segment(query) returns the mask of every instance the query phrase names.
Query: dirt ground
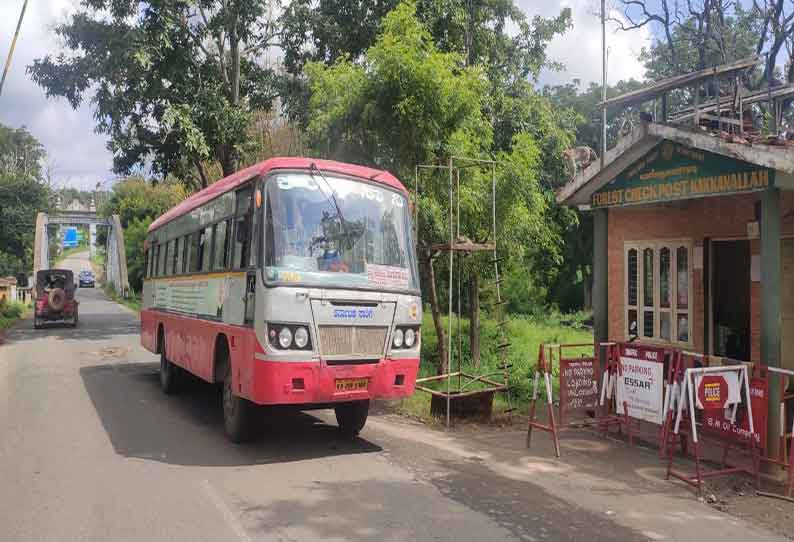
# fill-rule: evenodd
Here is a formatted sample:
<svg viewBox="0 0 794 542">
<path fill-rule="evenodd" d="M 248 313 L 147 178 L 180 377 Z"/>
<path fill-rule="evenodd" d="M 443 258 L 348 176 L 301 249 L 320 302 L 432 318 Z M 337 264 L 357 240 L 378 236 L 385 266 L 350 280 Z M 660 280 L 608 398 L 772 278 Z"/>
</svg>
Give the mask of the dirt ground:
<svg viewBox="0 0 794 542">
<path fill-rule="evenodd" d="M 789 540 L 794 540 L 794 500 L 789 501 L 766 496 L 758 495 L 751 476 L 743 473 L 712 478 L 705 482 L 701 496 L 692 488 L 679 481 L 664 481 L 672 486 L 685 489 L 693 500 L 711 507 L 715 510 L 761 527 Z M 604 439 L 621 451 L 610 456 L 611 468 L 626 473 L 639 470 L 650 460 L 659 462 L 655 474 L 663 481 L 666 462 L 660 457 L 653 438 L 653 432 L 644 427 L 641 438 L 630 448 L 625 435 L 612 432 Z M 452 430 L 454 435 L 471 437 L 479 443 L 499 441 L 504 438 L 515 439 L 516 431 L 522 431 L 527 425 L 528 417 L 515 414 L 511 417 L 501 416 L 488 422 L 457 420 Z M 600 441 L 603 437 L 593 429 L 579 428 L 561 433 L 562 461 L 566 461 L 566 450 L 574 440 L 578 444 L 581 439 Z M 781 495 L 785 492 L 784 483 L 784 474 L 780 468 L 763 469 L 761 491 Z M 591 464 L 578 466 L 585 472 L 603 472 L 603 457 L 595 454 L 586 455 Z M 533 434 L 533 447 L 546 447 L 552 452 L 550 434 L 535 430 Z M 694 460 L 678 455 L 675 460 L 676 468 L 694 473 Z M 424 420 L 424 424 L 441 432 L 446 431 L 443 420 L 431 421 Z M 394 405 L 380 402 L 376 407 L 377 412 L 386 413 L 394 410 Z M 718 457 L 720 450 L 712 449 L 709 457 Z M 706 469 L 716 468 L 718 464 L 706 462 Z M 541 413 L 538 421 L 546 421 Z M 742 463 L 741 456 L 736 462 Z"/>
</svg>

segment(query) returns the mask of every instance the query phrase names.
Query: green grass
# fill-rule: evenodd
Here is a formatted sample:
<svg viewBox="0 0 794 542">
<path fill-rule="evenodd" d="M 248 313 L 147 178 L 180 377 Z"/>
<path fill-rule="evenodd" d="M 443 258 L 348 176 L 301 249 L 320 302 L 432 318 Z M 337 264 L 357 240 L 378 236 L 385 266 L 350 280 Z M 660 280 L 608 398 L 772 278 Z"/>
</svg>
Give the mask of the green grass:
<svg viewBox="0 0 794 542">
<path fill-rule="evenodd" d="M 28 305 L 18 302 L 9 302 L 11 303 L 2 302 L 0 305 L 0 330 L 4 330 L 9 328 L 18 320 L 26 315 L 30 308 Z"/>
<path fill-rule="evenodd" d="M 102 287 L 107 296 L 111 298 L 114 301 L 122 305 L 127 307 L 136 312 L 140 312 L 142 305 L 142 301 L 139 295 L 134 294 L 127 298 L 125 298 L 117 294 L 112 284 L 108 283 L 103 283 Z"/>
<path fill-rule="evenodd" d="M 539 344 L 558 344 L 593 343 L 593 332 L 584 327 L 585 314 L 563 315 L 550 313 L 546 318 L 511 315 L 507 330 L 510 346 L 508 350 L 509 382 L 514 406 L 523 407 L 531 397 L 533 371 L 537 361 Z M 475 375 L 499 373 L 493 380 L 502 381 L 500 366 L 498 328 L 496 321 L 483 314 L 481 318 L 481 365 L 475 368 L 471 362 L 468 340 L 469 324 L 466 318 L 461 319 L 462 351 L 462 367 L 464 372 Z M 420 377 L 438 374 L 437 340 L 431 314 L 426 310 L 423 321 Z M 400 413 L 428 420 L 430 410 L 430 394 L 418 390 L 413 396 L 400 402 L 397 408 Z M 457 321 L 453 319 L 453 372 L 457 371 Z M 498 394 L 494 404 L 494 412 L 497 416 L 507 408 L 504 394 Z M 589 348 L 566 350 L 566 356 L 592 352 Z M 428 387 L 444 389 L 446 381 Z M 448 319 L 443 317 L 444 329 L 448 331 Z M 554 377 L 558 376 L 558 368 L 555 363 L 553 370 Z M 557 396 L 557 381 L 555 377 L 553 393 Z M 453 390 L 457 383 L 453 378 Z"/>
</svg>

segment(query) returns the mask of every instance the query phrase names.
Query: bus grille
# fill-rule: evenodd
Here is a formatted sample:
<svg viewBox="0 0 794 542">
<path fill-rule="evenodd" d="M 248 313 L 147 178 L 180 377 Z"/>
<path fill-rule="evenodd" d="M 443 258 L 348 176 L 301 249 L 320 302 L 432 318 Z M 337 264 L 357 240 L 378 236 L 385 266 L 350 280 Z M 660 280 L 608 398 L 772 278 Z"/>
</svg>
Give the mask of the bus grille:
<svg viewBox="0 0 794 542">
<path fill-rule="evenodd" d="M 321 355 L 332 356 L 350 355 L 355 356 L 374 356 L 381 357 L 384 352 L 384 348 L 388 327 L 324 326 L 319 326 L 320 350 Z"/>
</svg>

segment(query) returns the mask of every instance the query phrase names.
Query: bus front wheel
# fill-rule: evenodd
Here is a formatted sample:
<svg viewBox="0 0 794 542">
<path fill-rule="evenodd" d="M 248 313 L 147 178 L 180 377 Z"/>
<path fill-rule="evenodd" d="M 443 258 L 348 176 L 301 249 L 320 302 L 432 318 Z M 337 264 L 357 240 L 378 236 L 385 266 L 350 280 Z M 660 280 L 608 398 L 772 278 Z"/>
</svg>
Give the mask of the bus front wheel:
<svg viewBox="0 0 794 542">
<path fill-rule="evenodd" d="M 253 420 L 256 408 L 254 404 L 244 398 L 237 395 L 233 392 L 231 363 L 227 363 L 223 385 L 223 406 L 225 430 L 227 436 L 229 440 L 235 443 L 242 443 L 250 440 L 253 436 Z"/>
<path fill-rule="evenodd" d="M 350 437 L 357 436 L 364 426 L 367 420 L 370 402 L 369 400 L 364 400 L 341 404 L 335 408 L 335 413 L 339 428 L 343 435 Z"/>
</svg>

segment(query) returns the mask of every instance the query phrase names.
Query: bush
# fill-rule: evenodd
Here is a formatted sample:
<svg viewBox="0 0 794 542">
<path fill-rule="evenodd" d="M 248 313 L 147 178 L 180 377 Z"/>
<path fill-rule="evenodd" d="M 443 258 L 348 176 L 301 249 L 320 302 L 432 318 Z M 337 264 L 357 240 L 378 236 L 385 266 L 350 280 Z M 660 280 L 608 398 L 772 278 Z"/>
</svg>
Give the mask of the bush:
<svg viewBox="0 0 794 542">
<path fill-rule="evenodd" d="M 508 339 L 510 345 L 507 362 L 511 366 L 509 380 L 512 396 L 522 403 L 528 401 L 531 395 L 531 376 L 537 360 L 538 350 L 541 343 L 554 344 L 593 343 L 592 331 L 584 324 L 590 317 L 585 313 L 578 313 L 563 315 L 552 311 L 542 315 L 530 316 L 511 314 L 509 318 Z M 483 313 L 481 319 L 481 363 L 479 368 L 472 367 L 468 339 L 469 322 L 465 317 L 461 321 L 462 345 L 461 343 L 463 371 L 472 374 L 489 374 L 501 371 L 500 364 L 498 329 L 496 321 Z M 425 311 L 422 330 L 421 375 L 437 374 L 438 369 L 437 340 L 430 313 Z M 457 370 L 457 322 L 453 319 L 453 372 Z M 445 332 L 449 329 L 446 315 L 443 319 Z M 501 376 L 495 376 L 494 380 L 501 381 Z"/>
<path fill-rule="evenodd" d="M 6 302 L 4 299 L 0 301 L 0 330 L 8 328 L 22 316 L 25 310 L 25 305 L 18 302 Z"/>
</svg>

